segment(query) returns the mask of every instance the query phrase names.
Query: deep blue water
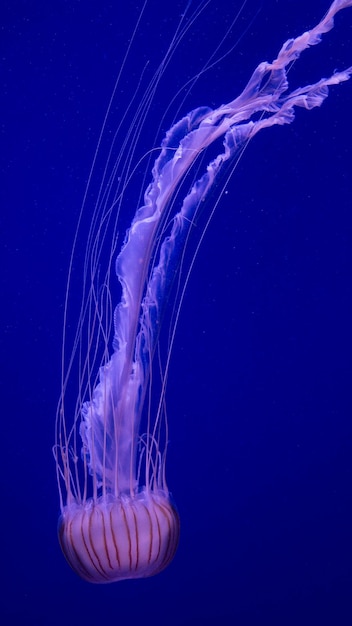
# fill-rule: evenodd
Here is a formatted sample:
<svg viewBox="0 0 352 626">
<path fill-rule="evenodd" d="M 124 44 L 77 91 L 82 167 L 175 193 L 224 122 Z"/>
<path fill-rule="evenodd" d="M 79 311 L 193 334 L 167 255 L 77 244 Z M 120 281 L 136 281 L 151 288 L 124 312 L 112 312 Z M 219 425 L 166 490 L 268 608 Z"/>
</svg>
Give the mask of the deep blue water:
<svg viewBox="0 0 352 626">
<path fill-rule="evenodd" d="M 65 283 L 74 230 L 102 120 L 140 3 L 100 2 L 51 2 L 17 0 L 2 4 L 1 54 L 3 61 L 1 200 L 1 456 L 1 550 L 0 623 L 5 625 L 62 626 L 110 624 L 146 625 L 337 625 L 352 624 L 352 419 L 351 385 L 352 375 L 352 211 L 352 81 L 334 88 L 320 110 L 298 112 L 294 125 L 264 131 L 250 144 L 205 237 L 187 291 L 175 345 L 167 395 L 170 430 L 168 481 L 181 515 L 181 543 L 172 566 L 153 579 L 93 587 L 78 579 L 65 563 L 55 536 L 59 506 L 51 446 L 54 440 L 54 419 L 60 384 L 60 346 Z M 227 48 L 238 40 L 235 50 L 194 86 L 181 113 L 200 105 L 217 106 L 239 93 L 257 62 L 273 59 L 284 41 L 315 24 L 329 3 L 321 0 L 250 0 L 227 41 Z M 203 65 L 240 3 L 215 0 L 186 38 L 154 102 L 155 128 L 175 91 Z M 339 14 L 335 28 L 318 47 L 306 52 L 292 72 L 294 86 L 312 81 L 352 64 L 352 8 Z M 158 61 L 186 1 L 167 4 L 150 0 L 128 78 L 133 81 L 146 60 Z M 116 119 L 126 107 L 125 92 L 120 91 Z M 124 229 L 136 207 L 126 207 Z M 161 129 L 164 133 L 172 120 L 171 112 Z"/>
</svg>

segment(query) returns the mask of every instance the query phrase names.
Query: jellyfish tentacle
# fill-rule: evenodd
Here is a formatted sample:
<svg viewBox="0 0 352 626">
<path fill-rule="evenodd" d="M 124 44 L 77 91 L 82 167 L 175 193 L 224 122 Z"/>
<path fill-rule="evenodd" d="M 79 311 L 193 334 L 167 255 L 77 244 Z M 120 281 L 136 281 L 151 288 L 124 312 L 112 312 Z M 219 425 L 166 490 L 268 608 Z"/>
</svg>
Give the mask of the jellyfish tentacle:
<svg viewBox="0 0 352 626">
<path fill-rule="evenodd" d="M 242 93 L 234 100 L 213 110 L 206 107 L 196 108 L 175 124 L 167 133 L 152 171 L 152 180 L 144 195 L 144 205 L 137 210 L 116 263 L 116 273 L 122 287 L 122 298 L 114 312 L 114 353 L 108 363 L 100 369 L 100 381 L 93 393 L 92 399 L 83 405 L 81 432 L 88 455 L 88 463 L 93 474 L 97 474 L 100 484 L 103 476 L 108 487 L 118 493 L 129 489 L 132 493 L 136 484 L 136 458 L 139 426 L 151 361 L 158 337 L 162 307 L 167 298 L 168 289 L 178 265 L 189 229 L 200 205 L 207 195 L 224 164 L 239 155 L 248 141 L 264 128 L 292 123 L 296 106 L 311 109 L 320 105 L 328 95 L 328 87 L 348 80 L 352 73 L 352 66 L 317 82 L 289 92 L 287 69 L 308 48 L 319 43 L 323 35 L 333 28 L 336 13 L 352 5 L 352 0 L 335 0 L 322 20 L 311 30 L 285 42 L 276 58 L 271 63 L 263 62 L 258 65 Z M 161 232 L 169 215 L 170 203 L 178 187 L 199 155 L 220 136 L 224 136 L 224 150 L 207 165 L 205 173 L 194 183 L 172 220 L 172 226 L 158 250 L 158 259 L 154 258 L 157 234 Z M 110 466 L 104 464 L 103 454 L 108 439 Z M 259 113 L 260 119 L 250 119 Z"/>
</svg>

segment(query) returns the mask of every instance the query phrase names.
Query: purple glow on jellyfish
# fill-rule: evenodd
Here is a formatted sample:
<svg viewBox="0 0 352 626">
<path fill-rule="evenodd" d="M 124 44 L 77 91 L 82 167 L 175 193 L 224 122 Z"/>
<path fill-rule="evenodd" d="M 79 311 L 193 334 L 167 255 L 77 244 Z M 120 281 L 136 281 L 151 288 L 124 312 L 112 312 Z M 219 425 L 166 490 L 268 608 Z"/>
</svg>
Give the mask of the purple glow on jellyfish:
<svg viewBox="0 0 352 626">
<path fill-rule="evenodd" d="M 308 109 L 320 106 L 327 96 L 329 87 L 348 80 L 352 73 L 352 67 L 290 92 L 287 73 L 289 67 L 305 50 L 321 41 L 322 35 L 333 28 L 336 13 L 352 5 L 352 0 L 335 0 L 324 17 L 313 29 L 285 42 L 273 63 L 263 62 L 256 68 L 243 92 L 235 99 L 213 110 L 203 107 L 195 109 L 175 124 L 167 133 L 152 171 L 152 180 L 145 192 L 143 205 L 137 210 L 116 261 L 116 273 L 122 288 L 122 297 L 114 312 L 113 355 L 108 355 L 110 314 L 106 314 L 95 286 L 95 262 L 90 260 L 85 275 L 89 295 L 87 303 L 83 304 L 72 356 L 63 374 L 62 393 L 58 411 L 55 453 L 61 508 L 59 539 L 68 562 L 79 575 L 90 582 L 101 583 L 154 575 L 166 567 L 175 554 L 179 537 L 179 518 L 168 489 L 165 472 L 167 429 L 164 401 L 168 362 L 162 371 L 162 385 L 156 415 L 148 414 L 146 434 L 140 435 L 141 415 L 150 394 L 152 361 L 157 351 L 162 310 L 180 262 L 190 229 L 200 207 L 225 164 L 236 161 L 249 141 L 263 128 L 292 123 L 296 106 Z M 223 137 L 221 152 L 212 160 L 186 193 L 179 210 L 172 213 L 174 198 L 198 157 L 218 139 Z M 67 417 L 66 400 L 68 381 L 72 376 L 75 359 L 79 362 L 79 391 L 73 420 Z M 107 279 L 101 289 L 102 301 L 111 304 Z M 83 332 L 88 328 L 88 357 L 81 352 Z M 104 347 L 97 369 L 97 355 L 101 342 Z M 94 368 L 100 372 L 89 380 Z M 102 220 L 99 236 L 104 228 Z"/>
</svg>

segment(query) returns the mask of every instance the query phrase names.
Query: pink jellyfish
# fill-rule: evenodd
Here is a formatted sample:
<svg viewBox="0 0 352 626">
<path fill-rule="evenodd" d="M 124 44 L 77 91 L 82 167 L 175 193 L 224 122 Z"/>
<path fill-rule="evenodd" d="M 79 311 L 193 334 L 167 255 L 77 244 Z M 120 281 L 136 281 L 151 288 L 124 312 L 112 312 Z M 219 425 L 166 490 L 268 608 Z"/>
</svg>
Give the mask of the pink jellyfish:
<svg viewBox="0 0 352 626">
<path fill-rule="evenodd" d="M 230 161 L 236 163 L 248 141 L 264 128 L 292 123 L 296 106 L 308 109 L 320 106 L 328 94 L 328 87 L 348 80 L 352 73 L 352 67 L 290 92 L 287 69 L 309 47 L 320 43 L 322 36 L 333 28 L 335 15 L 342 9 L 352 6 L 352 0 L 335 0 L 319 23 L 309 31 L 285 42 L 274 61 L 259 63 L 241 95 L 214 110 L 202 106 L 192 111 L 171 127 L 161 145 L 142 204 L 136 212 L 116 261 L 116 274 L 122 289 L 121 301 L 113 308 L 116 226 L 122 194 L 114 185 L 119 179 L 116 173 L 124 164 L 124 146 L 113 174 L 101 187 L 96 211 L 92 215 L 84 267 L 82 307 L 75 334 L 70 338 L 71 331 L 67 324 L 68 296 L 75 288 L 69 278 L 65 311 L 62 365 L 62 390 L 57 414 L 55 455 L 61 510 L 58 533 L 62 550 L 71 567 L 85 580 L 95 583 L 106 583 L 125 579 L 152 576 L 165 568 L 173 558 L 178 544 L 180 527 L 178 514 L 169 492 L 165 471 L 168 431 L 165 404 L 165 391 L 174 327 L 171 328 L 168 354 L 165 363 L 160 359 L 159 334 L 164 308 L 182 258 L 184 247 L 198 211 L 222 168 Z M 205 160 L 198 161 L 197 175 L 185 192 L 186 179 L 197 158 L 221 136 L 224 146 L 199 174 Z M 161 377 L 156 404 L 150 391 L 154 388 L 153 358 Z M 183 196 L 181 207 L 175 210 L 174 200 L 181 189 Z M 102 249 L 106 255 L 106 271 L 101 269 Z M 144 433 L 140 432 L 143 409 L 146 415 Z M 73 412 L 69 409 L 76 385 L 77 389 Z M 113 348 L 110 354 L 111 327 L 113 330 Z M 70 354 L 66 346 L 70 340 L 72 345 Z M 111 223 L 113 236 L 108 239 Z M 71 257 L 70 274 L 75 259 Z"/>
</svg>

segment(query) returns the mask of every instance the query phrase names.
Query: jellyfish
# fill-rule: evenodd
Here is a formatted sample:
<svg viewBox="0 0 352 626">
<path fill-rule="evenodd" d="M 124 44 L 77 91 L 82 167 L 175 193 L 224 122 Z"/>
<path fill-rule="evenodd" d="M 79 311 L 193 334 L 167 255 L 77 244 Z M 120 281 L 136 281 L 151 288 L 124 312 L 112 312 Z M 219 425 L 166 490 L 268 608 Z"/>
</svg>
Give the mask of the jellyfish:
<svg viewBox="0 0 352 626">
<path fill-rule="evenodd" d="M 73 253 L 71 259 L 65 309 L 62 366 L 62 389 L 56 419 L 56 439 L 54 450 L 61 511 L 58 529 L 59 541 L 66 559 L 76 573 L 89 582 L 102 583 L 152 576 L 163 570 L 173 559 L 178 545 L 180 529 L 179 516 L 166 479 L 168 429 L 165 396 L 172 344 L 185 286 L 177 282 L 185 248 L 197 218 L 221 173 L 229 166 L 231 175 L 248 142 L 262 129 L 293 123 L 296 106 L 309 110 L 320 106 L 328 95 L 328 88 L 348 80 L 352 74 L 352 66 L 304 87 L 289 91 L 288 70 L 309 47 L 320 43 L 322 36 L 333 28 L 335 14 L 352 5 L 352 0 L 335 0 L 319 23 L 310 30 L 285 42 L 275 60 L 258 64 L 244 89 L 235 99 L 213 110 L 207 107 L 196 108 L 172 125 L 161 144 L 151 172 L 151 179 L 124 239 L 120 252 L 116 254 L 118 220 L 125 190 L 118 187 L 118 168 L 125 166 L 121 159 L 109 174 L 105 169 L 97 203 L 98 210 L 93 211 L 83 265 L 82 302 L 78 324 L 73 334 L 67 320 L 69 295 L 77 286 L 72 284 Z M 167 343 L 166 360 L 161 357 L 160 342 L 162 321 L 176 286 L 179 295 Z M 207 148 L 218 144 L 220 138 L 220 147 L 217 154 L 206 162 Z M 212 204 L 208 198 L 208 222 L 220 198 Z M 120 302 L 114 303 L 115 282 L 120 286 Z M 100 268 L 105 253 L 106 271 Z M 155 392 L 156 371 L 160 376 Z M 153 97 L 152 88 L 146 97 Z M 66 349 L 71 340 L 71 352 Z"/>
</svg>

